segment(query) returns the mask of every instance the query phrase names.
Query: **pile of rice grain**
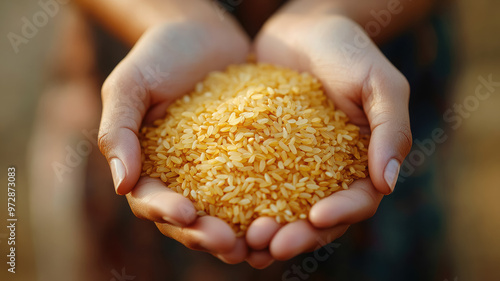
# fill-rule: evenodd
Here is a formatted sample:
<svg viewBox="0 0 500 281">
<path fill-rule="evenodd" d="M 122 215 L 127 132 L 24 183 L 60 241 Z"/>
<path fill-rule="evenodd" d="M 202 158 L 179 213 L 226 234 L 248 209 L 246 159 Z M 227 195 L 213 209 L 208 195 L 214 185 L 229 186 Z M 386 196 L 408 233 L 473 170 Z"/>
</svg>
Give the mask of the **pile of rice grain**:
<svg viewBox="0 0 500 281">
<path fill-rule="evenodd" d="M 190 93 L 177 100 L 168 107 L 165 119 L 156 121 L 153 127 L 144 127 L 141 132 L 141 143 L 143 154 L 143 175 L 159 178 L 166 183 L 168 187 L 192 200 L 199 214 L 217 216 L 232 226 L 238 236 L 243 235 L 252 221 L 261 216 L 274 217 L 279 224 L 306 218 L 311 207 L 314 203 L 340 189 L 347 189 L 352 180 L 367 177 L 367 156 L 368 136 L 360 136 L 358 127 L 348 123 L 348 119 L 344 113 L 335 109 L 331 101 L 326 97 L 318 80 L 306 73 L 300 74 L 291 70 L 264 64 L 231 65 L 225 72 L 213 72 Z"/>
</svg>

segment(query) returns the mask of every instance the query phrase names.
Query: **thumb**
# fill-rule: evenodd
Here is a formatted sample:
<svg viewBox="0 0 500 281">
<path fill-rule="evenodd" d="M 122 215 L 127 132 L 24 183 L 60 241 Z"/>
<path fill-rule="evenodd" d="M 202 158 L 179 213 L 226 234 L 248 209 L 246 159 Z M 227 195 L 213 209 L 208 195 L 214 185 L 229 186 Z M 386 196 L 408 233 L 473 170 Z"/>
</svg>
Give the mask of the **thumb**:
<svg viewBox="0 0 500 281">
<path fill-rule="evenodd" d="M 99 148 L 106 158 L 110 167 L 116 192 L 121 195 L 126 194 L 131 191 L 139 179 L 141 170 L 141 151 L 138 136 L 139 129 L 149 103 L 149 95 L 142 83 L 131 77 L 127 72 L 121 73 L 118 66 L 105 82 L 102 89 L 102 98 L 103 106 L 98 141 Z"/>
<path fill-rule="evenodd" d="M 371 130 L 371 138 L 368 153 L 370 176 L 377 190 L 384 194 L 388 194 L 393 191 L 397 180 L 401 164 L 411 149 L 412 143 L 412 138 L 410 126 L 408 106 L 409 100 L 409 85 L 405 77 L 400 73 L 391 65 L 386 65 L 386 69 L 378 69 L 372 68 L 365 85 L 363 89 L 363 106 L 369 122 Z"/>
</svg>

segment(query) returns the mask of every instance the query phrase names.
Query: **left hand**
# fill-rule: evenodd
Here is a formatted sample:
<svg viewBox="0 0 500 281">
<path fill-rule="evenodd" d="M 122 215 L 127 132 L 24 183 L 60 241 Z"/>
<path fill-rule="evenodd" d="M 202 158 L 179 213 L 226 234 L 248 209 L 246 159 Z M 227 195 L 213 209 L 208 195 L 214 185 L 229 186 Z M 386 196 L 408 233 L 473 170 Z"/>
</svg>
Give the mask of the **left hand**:
<svg viewBox="0 0 500 281">
<path fill-rule="evenodd" d="M 126 194 L 131 210 L 137 217 L 154 222 L 162 234 L 178 241 L 191 249 L 209 252 L 214 255 L 222 255 L 225 261 L 234 263 L 244 260 L 247 255 L 247 249 L 244 239 L 237 239 L 233 231 L 227 223 L 218 218 L 208 216 L 198 217 L 191 201 L 170 189 L 160 179 L 141 176 L 141 149 L 138 137 L 140 127 L 164 116 L 166 107 L 173 101 L 195 87 L 196 82 L 200 80 L 211 71 L 225 68 L 228 64 L 243 63 L 248 53 L 249 40 L 239 28 L 228 21 L 222 22 L 216 17 L 211 21 L 199 22 L 195 20 L 165 22 L 149 28 L 127 56 L 113 71 L 104 84 L 102 93 L 103 103 L 103 111 L 99 136 L 99 147 L 108 160 L 111 168 L 117 194 Z"/>
</svg>

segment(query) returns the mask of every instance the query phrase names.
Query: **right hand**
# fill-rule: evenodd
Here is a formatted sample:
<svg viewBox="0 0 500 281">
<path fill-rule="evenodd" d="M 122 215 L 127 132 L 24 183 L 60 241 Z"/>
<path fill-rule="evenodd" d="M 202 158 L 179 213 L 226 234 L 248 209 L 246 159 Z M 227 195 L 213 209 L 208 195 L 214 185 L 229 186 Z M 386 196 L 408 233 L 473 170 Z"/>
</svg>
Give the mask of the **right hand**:
<svg viewBox="0 0 500 281">
<path fill-rule="evenodd" d="M 345 112 L 352 122 L 371 135 L 368 151 L 369 178 L 354 181 L 348 189 L 339 191 L 317 202 L 310 210 L 308 220 L 299 220 L 283 226 L 268 218 L 258 218 L 249 227 L 246 238 L 249 246 L 255 250 L 268 249 L 271 256 L 279 260 L 287 260 L 301 253 L 311 251 L 318 246 L 318 241 L 330 242 L 343 235 L 349 226 L 369 218 L 374 215 L 384 195 L 392 192 L 396 183 L 400 165 L 410 150 L 412 141 L 409 118 L 408 105 L 410 92 L 408 83 L 405 78 L 386 58 L 357 23 L 335 11 L 321 15 L 301 13 L 297 10 L 292 12 L 286 10 L 267 23 L 260 32 L 255 45 L 257 61 L 279 65 L 310 73 L 319 79 L 323 84 L 326 95 L 333 100 L 337 108 Z"/>
<path fill-rule="evenodd" d="M 244 239 L 237 239 L 232 229 L 223 221 L 217 218 L 208 216 L 198 218 L 194 206 L 187 198 L 169 189 L 160 180 L 141 176 L 141 151 L 138 135 L 141 126 L 164 116 L 166 107 L 177 98 L 189 91 L 211 71 L 224 69 L 228 64 L 244 63 L 249 49 L 249 40 L 236 25 L 227 19 L 223 21 L 217 20 L 213 22 L 183 21 L 172 22 L 151 28 L 145 33 L 127 56 L 115 69 L 104 83 L 102 91 L 103 110 L 99 134 L 99 148 L 106 157 L 111 169 L 116 192 L 121 195 L 126 195 L 133 213 L 139 218 L 154 221 L 163 234 L 177 240 L 192 249 L 207 251 L 227 262 L 241 262 L 249 254 Z"/>
</svg>

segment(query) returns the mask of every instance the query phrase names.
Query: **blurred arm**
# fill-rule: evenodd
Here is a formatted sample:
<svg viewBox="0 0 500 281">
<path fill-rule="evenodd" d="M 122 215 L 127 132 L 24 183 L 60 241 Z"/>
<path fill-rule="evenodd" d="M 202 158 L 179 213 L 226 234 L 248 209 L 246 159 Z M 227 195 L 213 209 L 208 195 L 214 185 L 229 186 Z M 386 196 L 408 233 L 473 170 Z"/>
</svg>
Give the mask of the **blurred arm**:
<svg viewBox="0 0 500 281">
<path fill-rule="evenodd" d="M 202 0 L 112 0 L 101 1 L 99 0 L 76 0 L 76 3 L 87 13 L 98 21 L 106 28 L 130 45 L 133 45 L 144 32 L 145 30 L 154 25 L 172 21 L 194 20 L 206 23 L 216 23 L 221 21 L 218 18 L 216 8 L 212 6 L 211 2 Z"/>
<path fill-rule="evenodd" d="M 432 0 L 420 0 L 416 1 L 408 0 L 332 0 L 296 0 L 291 2 L 280 11 L 279 14 L 284 14 L 313 17 L 331 14 L 340 14 L 348 17 L 360 24 L 369 34 L 376 43 L 383 42 L 393 37 L 425 17 L 434 7 L 438 1 Z"/>
</svg>

